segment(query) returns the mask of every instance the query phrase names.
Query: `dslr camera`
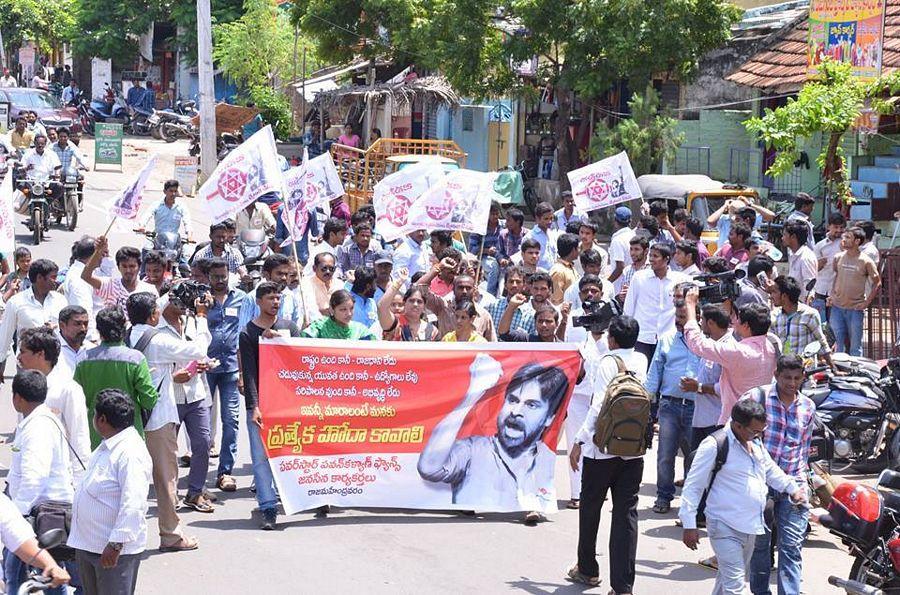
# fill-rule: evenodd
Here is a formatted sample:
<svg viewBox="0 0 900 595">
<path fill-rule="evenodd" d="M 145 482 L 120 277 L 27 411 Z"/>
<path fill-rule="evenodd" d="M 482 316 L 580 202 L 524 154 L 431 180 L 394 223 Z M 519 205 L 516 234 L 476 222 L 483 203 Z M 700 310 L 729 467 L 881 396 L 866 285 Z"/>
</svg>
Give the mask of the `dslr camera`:
<svg viewBox="0 0 900 595">
<path fill-rule="evenodd" d="M 169 301 L 178 307 L 191 313 L 195 313 L 195 305 L 196 301 L 209 294 L 210 288 L 208 285 L 192 280 L 184 280 L 174 285 L 169 292 Z"/>
<path fill-rule="evenodd" d="M 727 300 L 733 301 L 741 295 L 741 288 L 738 281 L 746 276 L 746 272 L 741 269 L 737 269 L 721 273 L 713 273 L 696 276 L 695 281 L 703 283 L 699 288 L 699 301 L 701 305 L 712 304 L 720 304 Z"/>
<path fill-rule="evenodd" d="M 614 317 L 622 314 L 622 308 L 615 299 L 610 301 L 586 301 L 582 304 L 585 315 L 573 317 L 573 326 L 587 328 L 590 332 L 599 333 L 605 331 Z"/>
</svg>

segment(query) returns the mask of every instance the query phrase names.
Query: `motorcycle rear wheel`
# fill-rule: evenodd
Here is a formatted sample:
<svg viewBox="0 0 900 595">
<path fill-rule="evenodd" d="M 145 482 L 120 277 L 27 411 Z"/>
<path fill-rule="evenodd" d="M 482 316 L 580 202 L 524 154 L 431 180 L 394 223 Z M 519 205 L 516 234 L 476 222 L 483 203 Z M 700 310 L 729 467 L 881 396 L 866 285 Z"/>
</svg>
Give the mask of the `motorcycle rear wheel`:
<svg viewBox="0 0 900 595">
<path fill-rule="evenodd" d="M 868 552 L 866 557 L 860 556 L 856 556 L 850 572 L 849 579 L 857 581 L 863 584 L 873 586 L 881 589 L 887 594 L 891 594 L 895 595 L 900 594 L 900 579 L 894 575 L 886 578 L 881 578 L 880 574 L 872 571 L 873 563 L 872 558 L 883 554 L 883 552 L 875 551 L 880 548 L 877 545 Z M 892 565 L 890 560 L 884 560 L 883 564 L 892 569 Z"/>
<path fill-rule="evenodd" d="M 178 139 L 178 135 L 174 128 L 172 124 L 168 122 L 163 122 L 160 127 L 160 133 L 162 140 L 168 143 L 173 143 Z"/>
<path fill-rule="evenodd" d="M 150 133 L 151 137 L 157 140 L 162 140 L 161 129 L 161 124 L 157 124 L 150 127 Z"/>
<path fill-rule="evenodd" d="M 64 203 L 67 223 L 66 227 L 68 231 L 74 231 L 76 227 L 78 218 L 78 201 L 76 193 L 67 193 L 64 198 Z"/>
</svg>

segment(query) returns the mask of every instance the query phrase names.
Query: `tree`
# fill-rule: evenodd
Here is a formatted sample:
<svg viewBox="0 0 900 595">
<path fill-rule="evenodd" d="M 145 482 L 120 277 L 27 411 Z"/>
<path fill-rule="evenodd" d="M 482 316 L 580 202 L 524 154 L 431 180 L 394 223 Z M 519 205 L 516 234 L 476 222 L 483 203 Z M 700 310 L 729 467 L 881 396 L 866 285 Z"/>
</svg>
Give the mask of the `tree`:
<svg viewBox="0 0 900 595">
<path fill-rule="evenodd" d="M 74 0 L 0 0 L 0 27 L 6 49 L 11 51 L 19 47 L 26 41 L 31 40 L 42 50 L 48 51 L 54 44 L 71 40 L 76 30 L 74 15 Z"/>
<path fill-rule="evenodd" d="M 289 72 L 292 59 L 293 29 L 289 24 L 287 17 L 281 14 L 273 0 L 244 0 L 244 14 L 237 21 L 216 25 L 213 30 L 214 45 L 213 54 L 214 61 L 221 67 L 225 76 L 236 84 L 249 88 L 260 86 L 274 87 L 279 78 Z"/>
<path fill-rule="evenodd" d="M 138 55 L 138 38 L 147 32 L 152 24 L 163 16 L 162 0 L 139 0 L 131 2 L 123 2 L 119 0 L 77 0 L 79 7 L 77 14 L 77 22 L 79 33 L 73 40 L 74 49 L 77 54 L 107 59 L 129 59 Z"/>
<path fill-rule="evenodd" d="M 580 115 L 580 127 L 588 126 L 590 109 L 614 86 L 624 81 L 639 89 L 655 76 L 670 76 L 685 80 L 692 75 L 701 56 L 729 40 L 731 25 L 738 20 L 741 11 L 723 0 L 608 0 L 604 1 L 564 0 L 346 0 L 298 0 L 291 16 L 304 32 L 315 39 L 322 59 L 341 63 L 358 54 L 413 61 L 420 67 L 441 71 L 461 94 L 480 97 L 519 93 L 524 90 L 513 65 L 539 57 L 538 85 L 551 84 L 558 103 L 555 131 L 561 177 L 576 163 L 576 146 L 568 128 Z"/>
<path fill-rule="evenodd" d="M 628 103 L 632 118 L 620 120 L 613 128 L 602 122 L 598 125 L 591 143 L 591 157 L 596 160 L 625 151 L 628 155 L 635 175 L 658 173 L 663 163 L 674 159 L 676 149 L 684 140 L 684 134 L 676 131 L 677 121 L 659 110 L 660 98 L 652 85 L 648 85 L 643 95 L 634 93 Z"/>
<path fill-rule="evenodd" d="M 874 110 L 889 114 L 893 109 L 892 103 L 881 98 L 886 94 L 892 94 L 900 90 L 900 75 L 895 74 L 868 84 L 861 82 L 853 76 L 851 64 L 835 62 L 826 58 L 819 68 L 819 78 L 804 85 L 796 98 L 788 98 L 786 105 L 773 110 L 767 108 L 762 117 L 752 118 L 745 122 L 746 128 L 777 153 L 767 175 L 779 177 L 791 172 L 800 156 L 800 142 L 821 133 L 825 143 L 815 162 L 823 173 L 827 197 L 831 196 L 837 205 L 847 211 L 853 200 L 846 172 L 846 160 L 841 144 L 844 135 L 859 118 L 866 101 L 871 100 Z"/>
</svg>

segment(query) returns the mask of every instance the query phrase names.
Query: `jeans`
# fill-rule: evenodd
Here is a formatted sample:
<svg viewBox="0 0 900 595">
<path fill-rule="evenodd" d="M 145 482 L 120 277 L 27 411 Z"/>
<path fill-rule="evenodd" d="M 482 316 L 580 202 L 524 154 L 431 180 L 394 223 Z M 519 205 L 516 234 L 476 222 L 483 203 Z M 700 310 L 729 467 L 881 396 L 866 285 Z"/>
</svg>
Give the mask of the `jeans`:
<svg viewBox="0 0 900 595">
<path fill-rule="evenodd" d="M 674 499 L 675 491 L 675 462 L 678 450 L 686 457 L 690 454 L 692 423 L 694 407 L 694 402 L 668 398 L 664 396 L 660 399 L 659 413 L 659 430 L 657 460 L 657 504 L 668 504 Z M 685 477 L 688 471 L 687 459 L 685 457 Z"/>
<path fill-rule="evenodd" d="M 201 493 L 205 485 L 209 464 L 210 430 L 210 423 L 209 410 L 203 399 L 192 403 L 176 405 L 180 421 L 186 431 L 192 455 L 188 477 L 188 497 Z"/>
<path fill-rule="evenodd" d="M 207 379 L 211 395 L 215 400 L 217 391 L 220 402 L 220 413 L 222 424 L 222 438 L 217 476 L 225 474 L 231 475 L 237 452 L 237 439 L 239 428 L 239 421 L 241 405 L 239 392 L 237 387 L 238 377 L 238 372 L 221 373 L 213 372 L 207 372 Z"/>
<path fill-rule="evenodd" d="M 486 279 L 488 292 L 496 296 L 499 287 L 500 275 L 500 265 L 496 258 L 489 256 L 483 256 L 481 263 L 482 265 L 482 278 Z"/>
<path fill-rule="evenodd" d="M 637 505 L 644 464 L 643 458 L 625 460 L 621 458 L 599 459 L 585 457 L 581 460 L 583 465 L 581 499 L 579 511 L 578 560 L 578 570 L 589 577 L 599 576 L 599 566 L 596 555 L 597 538 L 602 508 L 608 492 L 612 492 L 612 516 L 609 541 L 610 586 L 616 593 L 632 593 L 635 576 L 635 565 L 638 534 L 638 518 Z"/>
<path fill-rule="evenodd" d="M 788 494 L 775 494 L 774 527 L 777 532 L 778 554 L 777 591 L 779 595 L 795 595 L 800 593 L 801 585 L 802 558 L 801 554 L 809 517 L 809 511 L 793 504 Z M 771 565 L 770 548 L 771 533 L 767 527 L 764 535 L 757 535 L 750 567 L 750 576 L 751 590 L 754 595 L 770 595 L 769 582 Z"/>
<path fill-rule="evenodd" d="M 853 310 L 832 306 L 830 323 L 836 339 L 836 346 L 835 351 L 839 353 L 848 353 L 852 356 L 862 356 L 862 350 L 861 345 L 862 341 L 864 310 Z M 850 348 L 848 352 L 845 347 L 849 339 Z"/>
<path fill-rule="evenodd" d="M 273 510 L 277 507 L 277 494 L 273 475 L 260 434 L 259 428 L 252 418 L 252 411 L 247 411 L 247 422 L 253 474 L 256 488 L 256 497 L 260 511 Z"/>
<path fill-rule="evenodd" d="M 826 305 L 826 300 L 819 298 L 814 298 L 811 303 L 811 306 L 817 310 L 820 316 L 821 323 L 829 322 L 828 318 L 831 308 Z"/>
<path fill-rule="evenodd" d="M 7 593 L 16 594 L 21 584 L 27 580 L 28 566 L 9 549 L 3 549 L 3 571 Z M 70 585 L 75 588 L 75 593 L 79 595 L 83 592 L 81 587 L 81 583 L 77 570 L 77 566 L 74 561 L 60 563 L 70 574 L 71 578 Z M 66 595 L 68 589 L 64 586 L 50 589 L 42 592 L 51 595 Z"/>
<path fill-rule="evenodd" d="M 717 595 L 731 594 L 742 595 L 746 592 L 746 579 L 747 571 L 754 549 L 754 543 L 757 536 L 736 531 L 720 520 L 709 519 L 707 523 L 707 530 L 711 546 L 716 556 L 718 567 L 716 581 L 712 594 Z"/>
</svg>

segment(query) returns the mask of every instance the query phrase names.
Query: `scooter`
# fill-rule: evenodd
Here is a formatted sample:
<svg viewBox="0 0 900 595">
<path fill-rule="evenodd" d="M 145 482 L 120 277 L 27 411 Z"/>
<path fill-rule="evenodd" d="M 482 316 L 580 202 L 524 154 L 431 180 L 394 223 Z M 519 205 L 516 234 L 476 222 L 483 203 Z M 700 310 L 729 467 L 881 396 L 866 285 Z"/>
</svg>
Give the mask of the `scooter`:
<svg viewBox="0 0 900 595">
<path fill-rule="evenodd" d="M 259 282 L 261 278 L 263 265 L 266 258 L 272 255 L 272 251 L 269 245 L 269 237 L 264 230 L 256 229 L 249 229 L 241 232 L 237 240 L 237 246 L 244 258 L 244 265 L 246 268 L 250 279 L 249 283 L 241 284 L 246 287 L 245 291 L 252 291 Z"/>
<path fill-rule="evenodd" d="M 103 99 L 93 99 L 86 105 L 87 123 L 82 117 L 82 124 L 84 129 L 93 136 L 96 122 L 105 122 L 122 123 L 126 129 L 130 123 L 129 108 L 123 96 L 108 86 L 106 84 L 106 92 Z M 85 104 L 86 100 L 82 99 L 81 105 Z"/>
</svg>

